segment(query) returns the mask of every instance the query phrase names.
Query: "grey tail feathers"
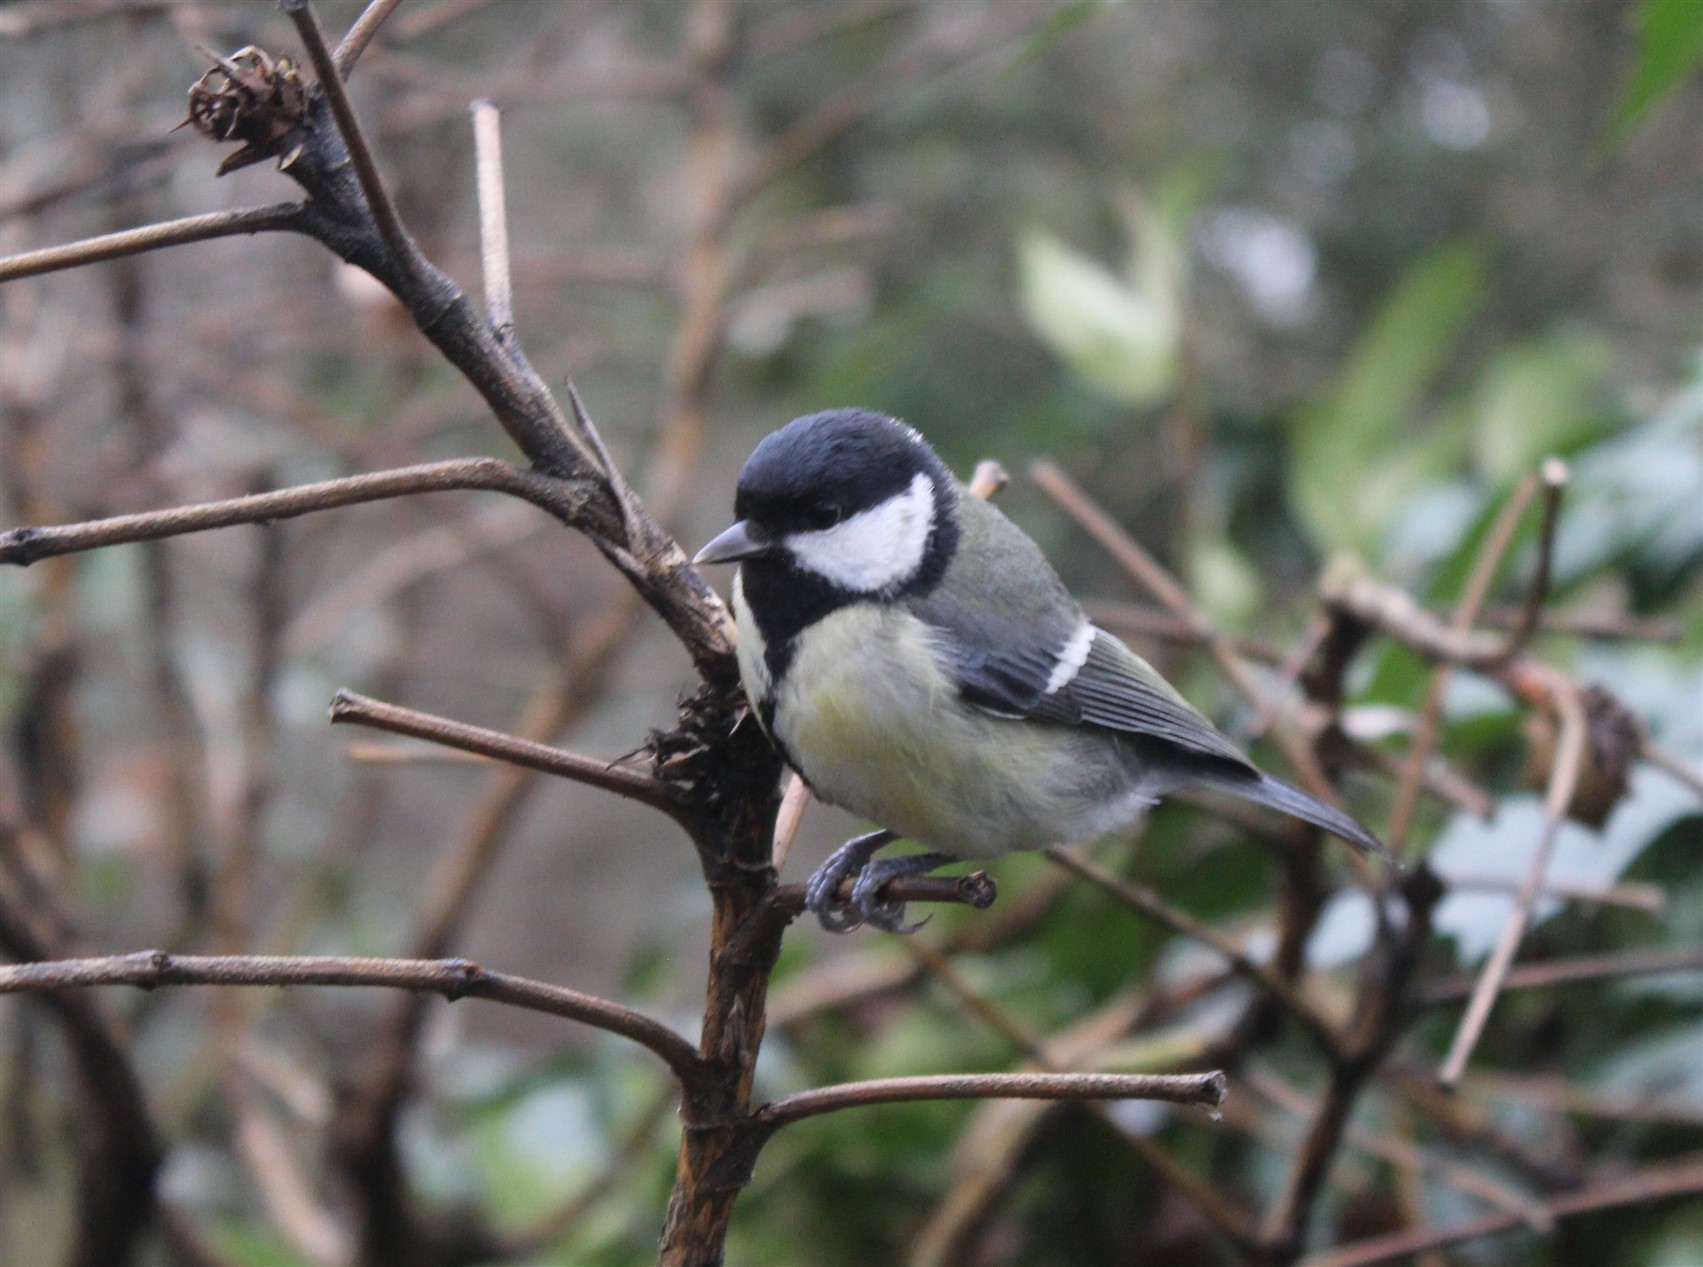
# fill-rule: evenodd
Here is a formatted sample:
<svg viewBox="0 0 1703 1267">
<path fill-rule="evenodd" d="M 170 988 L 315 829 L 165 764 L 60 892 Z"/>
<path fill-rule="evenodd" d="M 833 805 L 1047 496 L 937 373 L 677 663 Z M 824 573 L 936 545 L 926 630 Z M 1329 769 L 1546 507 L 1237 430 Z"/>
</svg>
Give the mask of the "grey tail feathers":
<svg viewBox="0 0 1703 1267">
<path fill-rule="evenodd" d="M 1345 840 L 1363 852 L 1373 854 L 1395 865 L 1395 859 L 1379 839 L 1348 814 L 1295 787 L 1262 772 L 1257 783 L 1227 782 L 1219 784 L 1223 789 L 1243 798 L 1265 805 L 1319 827 Z"/>
</svg>

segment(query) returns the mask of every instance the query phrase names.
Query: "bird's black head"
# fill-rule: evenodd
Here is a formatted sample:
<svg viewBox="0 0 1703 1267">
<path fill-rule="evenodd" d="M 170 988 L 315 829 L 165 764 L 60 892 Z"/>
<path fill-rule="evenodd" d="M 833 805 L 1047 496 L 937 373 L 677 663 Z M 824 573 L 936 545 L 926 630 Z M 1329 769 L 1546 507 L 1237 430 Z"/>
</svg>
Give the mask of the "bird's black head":
<svg viewBox="0 0 1703 1267">
<path fill-rule="evenodd" d="M 949 470 L 918 432 L 893 418 L 865 410 L 839 409 L 800 417 L 761 441 L 742 470 L 734 506 L 739 521 L 702 550 L 697 562 L 743 561 L 742 589 L 771 647 L 845 603 L 928 592 L 940 580 L 957 546 L 957 492 Z"/>
</svg>

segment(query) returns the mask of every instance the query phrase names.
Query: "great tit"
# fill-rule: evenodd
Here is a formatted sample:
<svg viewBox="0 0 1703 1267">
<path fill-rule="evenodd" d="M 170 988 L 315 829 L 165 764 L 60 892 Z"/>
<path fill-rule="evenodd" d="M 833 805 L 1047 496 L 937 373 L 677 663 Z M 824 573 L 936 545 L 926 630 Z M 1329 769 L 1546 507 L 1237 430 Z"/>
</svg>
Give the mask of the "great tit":
<svg viewBox="0 0 1703 1267">
<path fill-rule="evenodd" d="M 1089 840 L 1128 825 L 1162 795 L 1202 786 L 1269 806 L 1323 828 L 1363 850 L 1384 853 L 1376 837 L 1347 814 L 1260 770 L 1141 658 L 1086 617 L 1035 543 L 991 504 L 964 491 L 922 435 L 894 418 L 853 408 L 801 416 L 759 442 L 738 479 L 734 523 L 697 553 L 696 564 L 741 563 L 731 593 L 743 686 L 765 731 L 817 796 L 882 826 L 835 851 L 807 884 L 807 905 L 832 932 L 865 923 L 905 932 L 904 905 L 881 896 L 885 883 L 957 861 Z M 899 837 L 921 843 L 929 852 L 876 860 L 874 852 Z M 843 881 L 856 876 L 848 901 L 838 894 Z"/>
</svg>

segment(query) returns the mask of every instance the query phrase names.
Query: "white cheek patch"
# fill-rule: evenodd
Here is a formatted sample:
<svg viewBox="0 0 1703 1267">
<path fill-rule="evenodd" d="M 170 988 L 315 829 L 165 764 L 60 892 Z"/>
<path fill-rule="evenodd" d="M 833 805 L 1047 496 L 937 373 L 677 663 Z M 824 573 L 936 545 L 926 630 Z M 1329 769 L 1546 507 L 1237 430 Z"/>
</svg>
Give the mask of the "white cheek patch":
<svg viewBox="0 0 1703 1267">
<path fill-rule="evenodd" d="M 1074 679 L 1085 663 L 1097 633 L 1096 627 L 1084 620 L 1061 649 L 1044 689 L 1045 696 L 1054 694 Z"/>
<path fill-rule="evenodd" d="M 919 472 L 906 490 L 832 527 L 788 536 L 784 544 L 799 565 L 845 590 L 857 593 L 878 593 L 910 580 L 921 566 L 932 529 L 935 508 L 933 486 L 928 476 Z"/>
<path fill-rule="evenodd" d="M 747 694 L 753 704 L 758 705 L 769 698 L 773 685 L 766 657 L 766 645 L 743 592 L 742 575 L 741 571 L 736 572 L 731 593 L 732 605 L 738 633 L 737 656 Z"/>
</svg>

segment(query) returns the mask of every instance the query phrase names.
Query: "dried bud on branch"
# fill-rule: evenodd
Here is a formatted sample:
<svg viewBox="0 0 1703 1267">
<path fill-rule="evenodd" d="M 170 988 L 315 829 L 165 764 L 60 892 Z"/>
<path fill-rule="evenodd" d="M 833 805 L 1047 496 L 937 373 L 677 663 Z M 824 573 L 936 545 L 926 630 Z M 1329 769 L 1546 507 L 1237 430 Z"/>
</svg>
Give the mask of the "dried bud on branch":
<svg viewBox="0 0 1703 1267">
<path fill-rule="evenodd" d="M 202 49 L 216 63 L 189 90 L 189 115 L 179 127 L 193 125 L 203 136 L 216 141 L 242 141 L 244 147 L 226 157 L 216 171 L 220 176 L 281 153 L 280 168 L 287 168 L 298 145 L 285 149 L 290 137 L 309 122 L 309 99 L 307 87 L 294 63 L 288 57 L 273 58 L 252 44 L 226 57 Z"/>
</svg>

